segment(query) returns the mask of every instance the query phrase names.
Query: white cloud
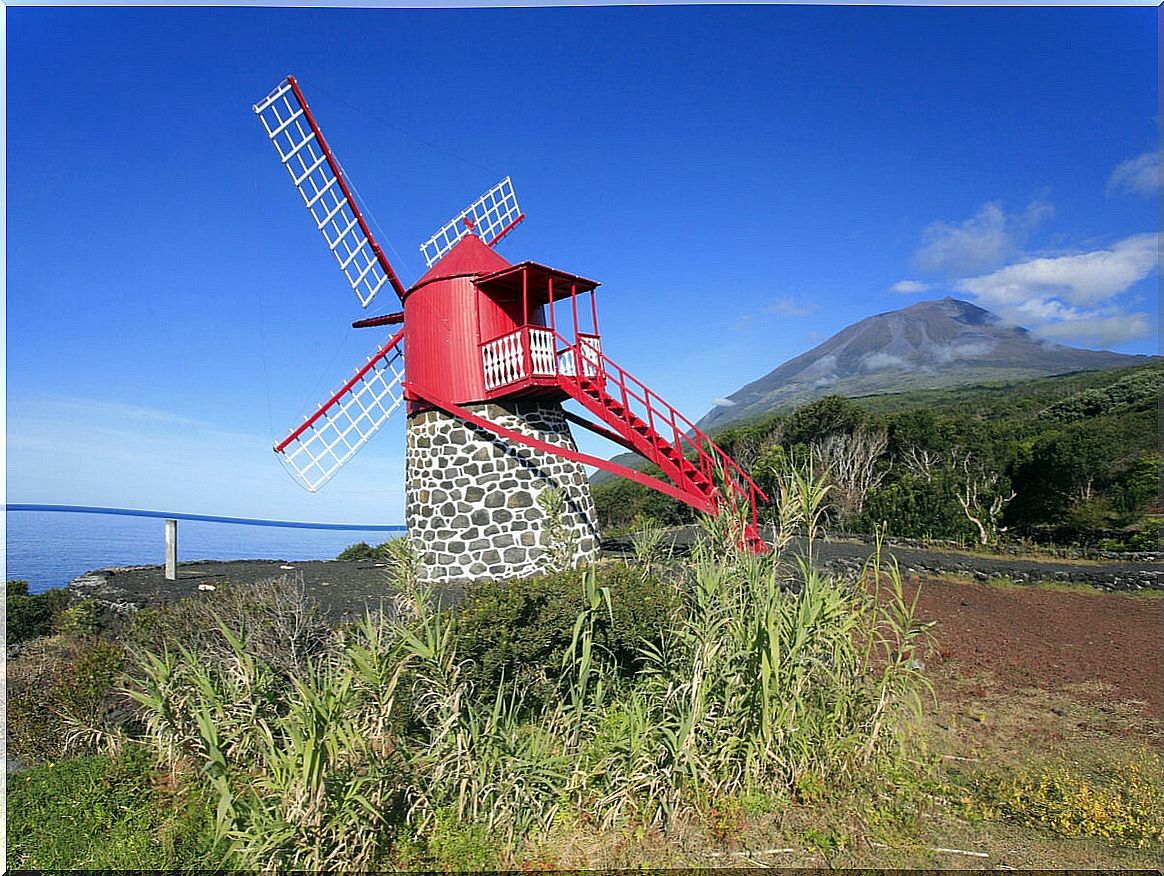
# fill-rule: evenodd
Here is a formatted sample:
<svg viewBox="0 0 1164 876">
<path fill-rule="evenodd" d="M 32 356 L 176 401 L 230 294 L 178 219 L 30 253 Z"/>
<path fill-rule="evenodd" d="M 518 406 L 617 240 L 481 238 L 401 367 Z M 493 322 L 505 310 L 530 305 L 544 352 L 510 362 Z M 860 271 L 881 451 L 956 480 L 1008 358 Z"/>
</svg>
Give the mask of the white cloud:
<svg viewBox="0 0 1164 876">
<path fill-rule="evenodd" d="M 1123 193 L 1137 195 L 1151 195 L 1160 188 L 1159 162 L 1161 154 L 1157 151 L 1146 153 L 1120 163 L 1113 171 L 1107 185 L 1108 193 Z"/>
<path fill-rule="evenodd" d="M 962 276 L 992 269 L 1004 263 L 1019 253 L 1031 230 L 1054 213 L 1053 207 L 1045 201 L 1035 200 L 1021 214 L 1008 214 L 999 202 L 990 202 L 983 205 L 975 215 L 956 225 L 941 221 L 932 223 L 922 231 L 922 244 L 912 259 L 915 267 L 928 273 L 938 273 L 954 276 Z"/>
<path fill-rule="evenodd" d="M 1074 306 L 1092 305 L 1108 300 L 1149 275 L 1157 266 L 1157 234 L 1151 233 L 1134 235 L 1116 243 L 1111 248 L 1064 256 L 1033 259 L 1010 265 L 992 273 L 962 280 L 956 285 L 959 290 L 969 292 L 988 304 L 1013 307 L 1048 302 L 1053 295 Z"/>
<path fill-rule="evenodd" d="M 864 356 L 861 361 L 862 370 L 870 371 L 894 369 L 910 370 L 914 368 L 913 364 L 901 357 L 883 352 L 877 352 Z"/>
<path fill-rule="evenodd" d="M 736 402 L 726 398 L 716 398 L 712 400 L 712 404 L 719 407 L 728 407 L 735 406 Z"/>
<path fill-rule="evenodd" d="M 762 307 L 760 311 L 770 314 L 794 317 L 802 317 L 810 315 L 817 309 L 815 304 L 800 301 L 792 296 L 783 296 L 772 301 Z"/>
<path fill-rule="evenodd" d="M 1080 341 L 1104 346 L 1108 346 L 1152 335 L 1153 330 L 1146 316 L 1141 313 L 1128 313 L 1122 311 L 1105 315 L 1080 315 L 1047 325 L 1041 328 L 1041 333 L 1047 337 Z"/>
<path fill-rule="evenodd" d="M 930 351 L 934 361 L 940 364 L 948 364 L 955 361 L 975 359 L 980 359 L 993 351 L 996 345 L 993 341 L 985 340 L 967 341 L 951 344 L 935 345 Z"/>
<path fill-rule="evenodd" d="M 742 315 L 737 318 L 734 327 L 738 329 L 745 329 L 763 317 L 772 315 L 788 317 L 805 317 L 816 311 L 817 306 L 810 302 L 804 302 L 793 296 L 780 296 L 761 306 L 756 312 Z"/>
<path fill-rule="evenodd" d="M 821 357 L 809 365 L 801 372 L 800 377 L 807 378 L 821 376 L 828 376 L 834 372 L 838 361 L 837 356 L 833 354 L 829 354 Z"/>
<path fill-rule="evenodd" d="M 890 287 L 890 291 L 901 294 L 916 294 L 925 292 L 933 288 L 932 284 L 917 281 L 910 279 L 905 279 L 894 284 Z"/>
<path fill-rule="evenodd" d="M 989 273 L 960 280 L 955 288 L 976 298 L 978 302 L 1010 322 L 1025 326 L 1044 336 L 1108 344 L 1149 336 L 1152 330 L 1144 314 L 1127 311 L 1125 305 L 1117 299 L 1156 270 L 1158 262 L 1158 239 L 1155 233 L 1133 235 L 1117 242 L 1109 248 L 1059 256 L 1028 259 Z"/>
</svg>

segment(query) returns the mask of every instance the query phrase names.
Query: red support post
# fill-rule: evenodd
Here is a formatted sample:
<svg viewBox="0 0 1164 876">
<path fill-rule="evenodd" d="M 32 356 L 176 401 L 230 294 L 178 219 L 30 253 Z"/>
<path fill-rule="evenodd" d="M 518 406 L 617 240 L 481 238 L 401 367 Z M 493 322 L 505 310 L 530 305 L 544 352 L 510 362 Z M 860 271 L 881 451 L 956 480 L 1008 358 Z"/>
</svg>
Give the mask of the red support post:
<svg viewBox="0 0 1164 876">
<path fill-rule="evenodd" d="M 528 286 L 528 270 L 522 271 L 522 288 L 523 304 L 522 325 L 529 325 L 529 319 Z"/>
<path fill-rule="evenodd" d="M 553 286 L 553 280 L 550 276 L 547 281 L 548 287 L 548 305 L 550 312 L 550 318 L 551 330 L 556 333 L 556 324 L 554 307 Z"/>
<path fill-rule="evenodd" d="M 522 352 L 525 378 L 532 378 L 532 356 L 529 329 L 528 284 L 528 270 L 522 272 L 522 299 L 523 305 L 522 324 L 519 336 L 519 341 L 522 345 Z"/>
<path fill-rule="evenodd" d="M 571 282 L 571 302 L 573 318 L 574 336 L 577 341 L 579 330 L 576 296 L 576 283 Z"/>
<path fill-rule="evenodd" d="M 524 368 L 523 377 L 527 379 L 532 378 L 532 356 L 529 330 L 529 326 L 523 326 L 519 331 L 519 342 L 522 346 L 523 368 Z"/>
<path fill-rule="evenodd" d="M 592 321 L 594 335 L 599 337 L 599 331 L 598 327 L 596 301 L 596 289 L 590 289 L 591 299 Z"/>
</svg>

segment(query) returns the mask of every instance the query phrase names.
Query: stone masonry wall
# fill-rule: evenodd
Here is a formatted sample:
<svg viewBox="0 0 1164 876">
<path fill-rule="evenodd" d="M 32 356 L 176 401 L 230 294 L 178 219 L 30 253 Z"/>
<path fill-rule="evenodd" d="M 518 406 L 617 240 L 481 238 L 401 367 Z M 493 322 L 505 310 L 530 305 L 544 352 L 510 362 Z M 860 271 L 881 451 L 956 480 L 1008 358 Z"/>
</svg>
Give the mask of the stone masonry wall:
<svg viewBox="0 0 1164 876">
<path fill-rule="evenodd" d="M 406 513 L 409 537 L 421 555 L 424 578 L 431 582 L 524 577 L 548 570 L 551 559 L 544 534 L 547 518 L 537 496 L 552 486 L 562 491 L 565 501 L 560 519 L 574 548 L 574 560 L 584 562 L 596 558 L 599 541 L 594 506 L 583 465 L 521 444 L 510 444 L 497 436 L 438 410 L 411 415 L 407 429 Z M 570 449 L 576 449 L 561 404 L 542 401 L 468 405 L 470 412 L 513 430 Z"/>
</svg>

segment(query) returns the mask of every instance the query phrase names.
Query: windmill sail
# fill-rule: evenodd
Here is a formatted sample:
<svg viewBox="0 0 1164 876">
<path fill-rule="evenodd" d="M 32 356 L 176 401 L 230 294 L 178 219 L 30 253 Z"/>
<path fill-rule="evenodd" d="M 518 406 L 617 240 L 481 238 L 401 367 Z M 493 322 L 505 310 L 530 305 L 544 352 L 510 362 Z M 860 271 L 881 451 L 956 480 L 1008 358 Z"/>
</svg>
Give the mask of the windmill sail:
<svg viewBox="0 0 1164 876">
<path fill-rule="evenodd" d="M 404 288 L 371 233 L 344 180 L 338 163 L 331 152 L 294 78 L 289 76 L 266 97 L 253 107 L 318 229 L 362 306 L 367 306 L 379 290 L 388 282 L 402 298 Z"/>
<path fill-rule="evenodd" d="M 419 247 L 427 267 L 431 267 L 468 233 L 475 233 L 487 245 L 494 245 L 525 218 L 520 210 L 510 177 L 507 177 L 467 207 Z"/>
<path fill-rule="evenodd" d="M 403 328 L 379 350 L 318 410 L 273 448 L 288 464 L 296 479 L 312 493 L 330 479 L 381 427 L 402 406 L 404 373 L 402 341 L 404 334 Z"/>
</svg>

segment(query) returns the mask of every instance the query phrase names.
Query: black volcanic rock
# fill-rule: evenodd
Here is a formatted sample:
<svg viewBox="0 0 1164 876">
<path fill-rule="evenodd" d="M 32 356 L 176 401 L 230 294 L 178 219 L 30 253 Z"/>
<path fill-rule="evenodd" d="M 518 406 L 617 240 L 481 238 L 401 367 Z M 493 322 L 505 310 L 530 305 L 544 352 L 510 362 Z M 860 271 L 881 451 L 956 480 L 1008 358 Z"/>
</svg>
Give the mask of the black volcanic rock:
<svg viewBox="0 0 1164 876">
<path fill-rule="evenodd" d="M 715 407 L 696 424 L 705 431 L 788 407 L 797 406 L 833 393 L 851 397 L 926 388 L 952 387 L 1054 375 L 1077 371 L 1126 367 L 1144 362 L 1148 357 L 1074 348 L 1045 341 L 1023 328 L 1006 324 L 998 316 L 968 302 L 947 297 L 872 316 L 845 328 L 821 344 L 726 397 L 733 404 Z"/>
</svg>

